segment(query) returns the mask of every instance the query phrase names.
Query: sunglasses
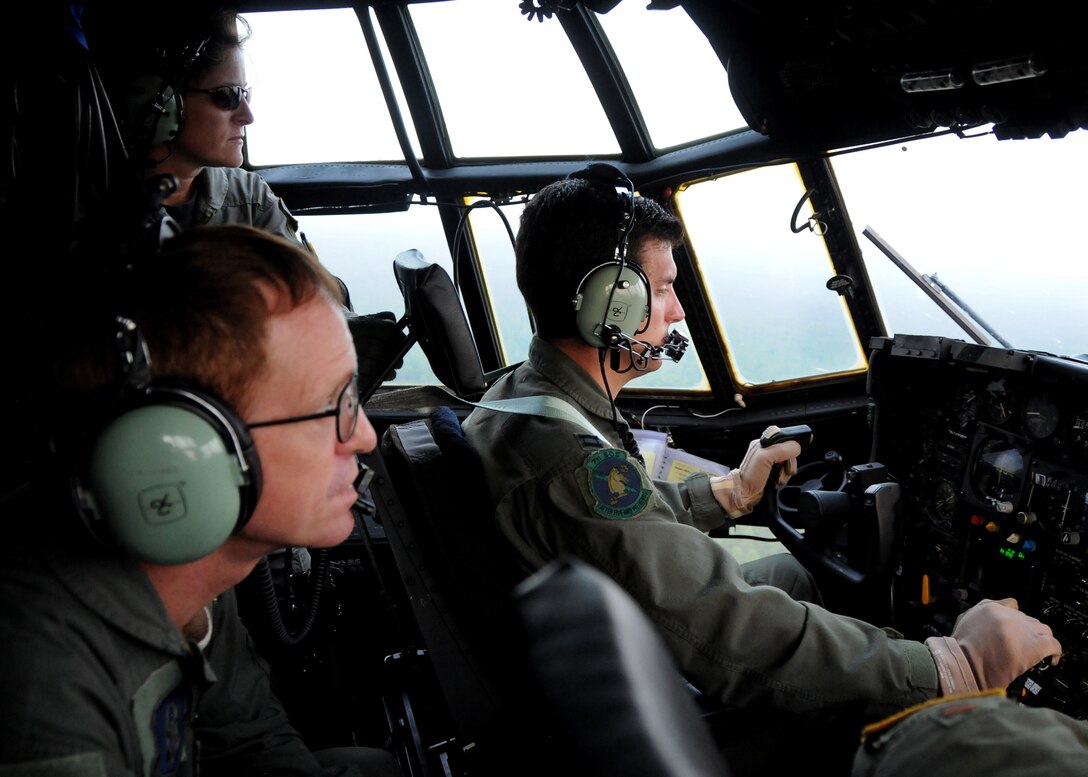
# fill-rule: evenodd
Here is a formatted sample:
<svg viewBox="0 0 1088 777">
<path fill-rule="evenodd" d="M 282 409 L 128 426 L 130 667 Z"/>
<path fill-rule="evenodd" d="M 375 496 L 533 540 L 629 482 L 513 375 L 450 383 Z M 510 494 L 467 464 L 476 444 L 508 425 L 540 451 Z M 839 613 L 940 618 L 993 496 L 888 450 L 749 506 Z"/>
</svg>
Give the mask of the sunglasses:
<svg viewBox="0 0 1088 777">
<path fill-rule="evenodd" d="M 335 416 L 337 437 L 340 443 L 346 443 L 352 436 L 356 428 L 359 414 L 360 402 L 358 374 L 351 377 L 339 394 L 335 408 L 317 413 L 259 422 L 248 423 L 248 428 L 255 428 L 295 423 Z"/>
<path fill-rule="evenodd" d="M 191 88 L 186 91 L 199 93 L 208 94 L 213 105 L 224 111 L 234 111 L 239 107 L 243 99 L 248 103 L 250 102 L 251 89 L 247 86 L 226 85 L 212 89 L 197 89 Z"/>
</svg>

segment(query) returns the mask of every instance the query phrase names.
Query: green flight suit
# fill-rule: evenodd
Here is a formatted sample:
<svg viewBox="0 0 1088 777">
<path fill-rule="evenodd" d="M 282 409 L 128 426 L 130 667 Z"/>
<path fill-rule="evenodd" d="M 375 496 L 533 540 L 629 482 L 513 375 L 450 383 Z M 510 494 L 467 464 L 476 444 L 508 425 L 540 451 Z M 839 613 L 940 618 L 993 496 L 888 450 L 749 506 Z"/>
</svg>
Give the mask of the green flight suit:
<svg viewBox="0 0 1088 777">
<path fill-rule="evenodd" d="M 179 206 L 171 206 L 164 208 L 183 228 L 205 225 L 241 224 L 252 225 L 300 244 L 297 221 L 287 208 L 282 199 L 276 196 L 265 180 L 257 173 L 240 168 L 218 167 L 206 167 L 193 182 L 197 193 L 187 202 Z"/>
<path fill-rule="evenodd" d="M 967 775 L 986 775 L 990 777 L 1082 777 L 1088 773 L 1088 721 L 1074 719 L 1054 709 L 1019 704 L 998 690 L 956 696 L 934 700 L 868 727 L 854 764 L 853 777 L 963 777 Z"/>
<path fill-rule="evenodd" d="M 561 398 L 575 406 L 611 447 L 573 422 L 552 418 L 476 408 L 464 422 L 465 435 L 482 458 L 500 529 L 530 566 L 536 569 L 562 554 L 571 554 L 603 570 L 628 591 L 657 626 L 688 680 L 704 693 L 732 707 L 801 713 L 841 710 L 874 719 L 937 696 L 938 684 L 934 661 L 923 643 L 901 639 L 897 633 L 827 611 L 817 604 L 798 601 L 774 585 L 752 585 L 731 553 L 705 533 L 728 519 L 712 495 L 708 475 L 698 472 L 682 483 L 654 482 L 624 448 L 613 426 L 610 401 L 589 375 L 552 345 L 534 337 L 526 362 L 494 384 L 483 401 L 542 395 Z"/>
<path fill-rule="evenodd" d="M 212 632 L 205 648 L 187 640 L 170 621 L 156 589 L 138 563 L 101 549 L 75 521 L 52 522 L 47 509 L 28 510 L 23 499 L 0 507 L 0 518 L 11 530 L 0 550 L 0 757 L 0 775 L 130 776 L 257 775 L 401 775 L 393 754 L 372 748 L 342 748 L 311 754 L 271 689 L 268 664 L 259 656 L 238 615 L 234 590 L 226 591 L 211 604 Z M 53 530 L 40 533 L 33 529 L 34 521 Z M 51 504 L 44 496 L 31 503 Z"/>
</svg>

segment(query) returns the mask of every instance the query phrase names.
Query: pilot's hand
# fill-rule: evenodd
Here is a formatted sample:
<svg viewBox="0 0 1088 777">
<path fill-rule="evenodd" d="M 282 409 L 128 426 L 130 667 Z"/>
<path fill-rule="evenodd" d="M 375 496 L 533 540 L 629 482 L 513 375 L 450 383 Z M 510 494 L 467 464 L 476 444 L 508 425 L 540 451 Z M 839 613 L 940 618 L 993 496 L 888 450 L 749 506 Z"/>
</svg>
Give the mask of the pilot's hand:
<svg viewBox="0 0 1088 777">
<path fill-rule="evenodd" d="M 1056 665 L 1063 649 L 1049 626 L 1019 610 L 1015 599 L 1007 598 L 999 600 L 983 600 L 962 614 L 957 620 L 951 637 L 932 637 L 926 640 L 937 666 L 942 695 L 1006 687 L 1019 676 L 1046 659 Z"/>
<path fill-rule="evenodd" d="M 712 490 L 716 499 L 733 519 L 751 513 L 761 498 L 775 464 L 782 464 L 775 487 L 783 485 L 797 472 L 797 458 L 801 452 L 801 445 L 794 439 L 763 448 L 758 439 L 752 441 L 741 464 L 726 475 L 711 479 Z M 767 428 L 765 435 L 777 430 L 776 426 Z"/>
</svg>

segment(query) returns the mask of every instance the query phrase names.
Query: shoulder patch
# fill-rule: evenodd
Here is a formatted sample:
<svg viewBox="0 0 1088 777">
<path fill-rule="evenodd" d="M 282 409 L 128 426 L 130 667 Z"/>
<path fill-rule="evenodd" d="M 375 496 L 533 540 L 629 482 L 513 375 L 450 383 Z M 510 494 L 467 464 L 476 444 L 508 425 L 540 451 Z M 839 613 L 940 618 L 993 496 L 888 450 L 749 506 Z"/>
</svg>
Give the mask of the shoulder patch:
<svg viewBox="0 0 1088 777">
<path fill-rule="evenodd" d="M 183 763 L 190 759 L 193 735 L 191 723 L 194 706 L 191 690 L 177 661 L 170 661 L 151 673 L 132 697 L 131 708 L 139 736 L 144 769 L 143 773 L 149 775 L 163 775 L 176 774 Z"/>
<path fill-rule="evenodd" d="M 590 453 L 583 465 L 583 472 L 594 511 L 605 518 L 622 520 L 636 517 L 644 511 L 650 502 L 652 493 L 643 470 L 636 462 L 631 460 L 625 450 L 610 448 Z"/>
</svg>

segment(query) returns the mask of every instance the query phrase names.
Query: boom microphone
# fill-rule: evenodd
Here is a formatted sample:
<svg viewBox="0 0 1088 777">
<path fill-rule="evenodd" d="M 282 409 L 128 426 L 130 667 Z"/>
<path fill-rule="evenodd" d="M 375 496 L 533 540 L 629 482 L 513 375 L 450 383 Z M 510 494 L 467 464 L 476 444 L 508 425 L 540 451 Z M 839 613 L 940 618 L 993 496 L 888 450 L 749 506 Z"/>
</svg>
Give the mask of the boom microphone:
<svg viewBox="0 0 1088 777">
<path fill-rule="evenodd" d="M 664 342 L 661 346 L 650 346 L 647 353 L 647 357 L 651 359 L 660 360 L 667 358 L 678 363 L 683 356 L 689 344 L 689 339 L 675 330 L 670 330 Z"/>
<path fill-rule="evenodd" d="M 670 331 L 661 345 L 656 345 L 627 336 L 615 326 L 611 325 L 602 328 L 601 337 L 612 352 L 613 369 L 618 369 L 618 359 L 620 351 L 627 351 L 630 355 L 633 367 L 638 370 L 645 370 L 649 361 L 668 359 L 677 362 L 682 358 L 689 343 L 688 338 L 674 330 Z M 637 345 L 640 350 L 635 350 Z"/>
</svg>

